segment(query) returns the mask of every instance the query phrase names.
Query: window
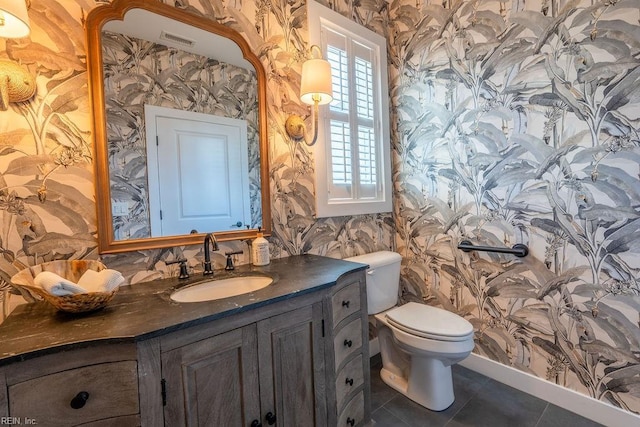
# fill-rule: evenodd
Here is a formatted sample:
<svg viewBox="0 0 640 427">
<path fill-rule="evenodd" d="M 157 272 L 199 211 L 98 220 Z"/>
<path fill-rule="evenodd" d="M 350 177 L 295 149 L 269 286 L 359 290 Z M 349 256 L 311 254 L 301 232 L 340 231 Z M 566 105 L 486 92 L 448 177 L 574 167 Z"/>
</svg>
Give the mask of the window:
<svg viewBox="0 0 640 427">
<path fill-rule="evenodd" d="M 324 56 L 331 63 L 332 75 L 333 102 L 327 107 L 321 108 L 319 120 L 319 142 L 315 147 L 317 217 L 325 217 L 385 212 L 391 211 L 391 167 L 387 71 L 386 66 L 386 40 L 381 36 L 313 1 L 308 3 L 308 11 L 311 43 L 320 46 Z"/>
</svg>

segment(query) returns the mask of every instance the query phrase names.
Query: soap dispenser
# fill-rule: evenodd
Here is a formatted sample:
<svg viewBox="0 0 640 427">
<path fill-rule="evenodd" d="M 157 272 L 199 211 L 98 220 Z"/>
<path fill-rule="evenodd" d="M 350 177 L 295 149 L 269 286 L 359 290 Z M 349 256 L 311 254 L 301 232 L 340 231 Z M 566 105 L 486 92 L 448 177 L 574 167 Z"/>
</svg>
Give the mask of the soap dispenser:
<svg viewBox="0 0 640 427">
<path fill-rule="evenodd" d="M 257 238 L 252 242 L 251 249 L 251 254 L 252 262 L 254 266 L 263 266 L 269 264 L 270 260 L 269 247 L 269 243 L 263 236 L 260 226 L 258 228 Z"/>
</svg>

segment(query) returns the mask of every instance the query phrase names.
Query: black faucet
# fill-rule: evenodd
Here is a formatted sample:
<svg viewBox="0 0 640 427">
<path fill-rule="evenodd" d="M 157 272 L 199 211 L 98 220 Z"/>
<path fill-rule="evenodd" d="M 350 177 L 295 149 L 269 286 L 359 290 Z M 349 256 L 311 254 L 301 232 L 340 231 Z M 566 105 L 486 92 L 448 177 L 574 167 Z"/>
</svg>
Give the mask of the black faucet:
<svg viewBox="0 0 640 427">
<path fill-rule="evenodd" d="M 212 246 L 212 251 L 218 251 L 219 249 L 217 241 L 213 233 L 208 233 L 204 239 L 204 268 L 203 275 L 212 275 L 213 273 L 212 263 L 211 263 L 209 247 Z"/>
</svg>

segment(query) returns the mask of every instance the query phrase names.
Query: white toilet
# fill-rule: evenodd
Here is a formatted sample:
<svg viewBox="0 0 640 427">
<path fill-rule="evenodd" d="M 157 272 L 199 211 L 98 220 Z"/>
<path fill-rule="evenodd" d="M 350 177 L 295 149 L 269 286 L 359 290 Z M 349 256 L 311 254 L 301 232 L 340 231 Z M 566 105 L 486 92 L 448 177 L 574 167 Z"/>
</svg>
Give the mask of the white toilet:
<svg viewBox="0 0 640 427">
<path fill-rule="evenodd" d="M 467 357 L 474 348 L 473 327 L 467 320 L 451 312 L 423 304 L 412 302 L 396 307 L 399 287 L 401 256 L 395 252 L 382 251 L 349 258 L 345 260 L 369 265 L 366 278 L 368 314 L 374 314 L 378 324 L 378 336 L 382 361 L 381 377 L 385 383 L 419 404 L 434 411 L 442 411 L 449 407 L 454 400 L 451 366 Z"/>
</svg>

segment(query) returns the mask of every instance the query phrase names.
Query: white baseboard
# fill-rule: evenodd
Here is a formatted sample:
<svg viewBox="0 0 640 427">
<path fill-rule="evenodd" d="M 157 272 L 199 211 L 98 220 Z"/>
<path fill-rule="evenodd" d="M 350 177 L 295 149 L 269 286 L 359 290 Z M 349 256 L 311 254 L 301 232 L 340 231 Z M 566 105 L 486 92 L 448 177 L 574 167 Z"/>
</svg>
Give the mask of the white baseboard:
<svg viewBox="0 0 640 427">
<path fill-rule="evenodd" d="M 554 404 L 558 406 L 609 427 L 627 427 L 640 425 L 640 416 L 634 414 L 572 390 L 555 384 L 530 374 L 502 364 L 473 353 L 459 364 L 464 367 L 482 374 L 497 381 Z"/>
</svg>

